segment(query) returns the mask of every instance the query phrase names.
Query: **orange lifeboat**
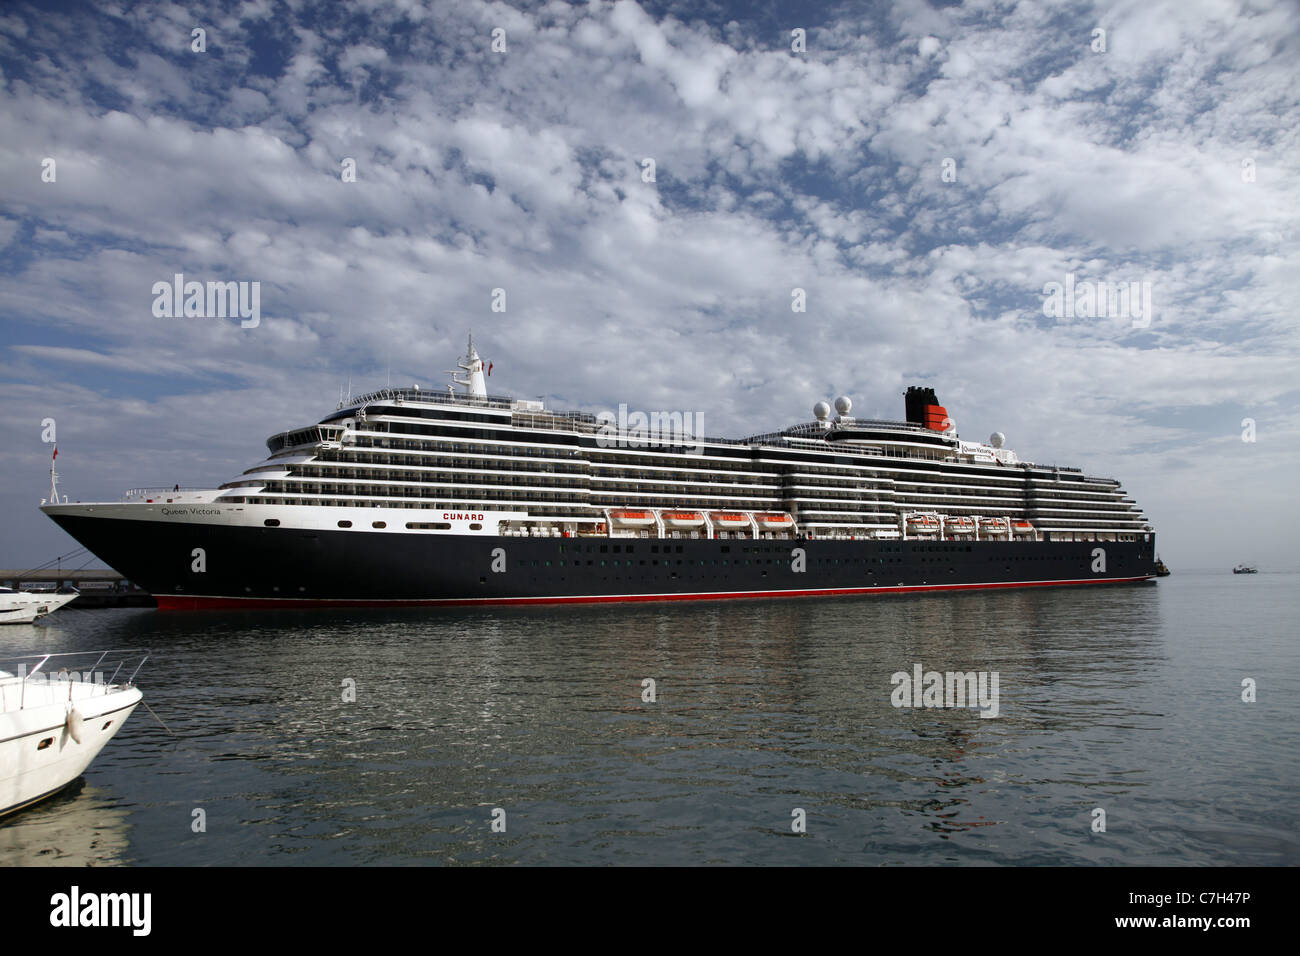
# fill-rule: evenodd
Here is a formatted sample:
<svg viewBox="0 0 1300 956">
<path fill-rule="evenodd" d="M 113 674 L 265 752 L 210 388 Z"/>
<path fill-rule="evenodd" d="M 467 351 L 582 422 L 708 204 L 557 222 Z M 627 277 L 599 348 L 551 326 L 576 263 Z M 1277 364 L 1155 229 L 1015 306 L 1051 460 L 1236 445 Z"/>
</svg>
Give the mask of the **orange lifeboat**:
<svg viewBox="0 0 1300 956">
<path fill-rule="evenodd" d="M 908 529 L 915 531 L 924 533 L 929 532 L 936 532 L 939 530 L 940 522 L 937 515 L 929 514 L 918 514 L 910 516 L 907 520 Z"/>
<path fill-rule="evenodd" d="M 761 529 L 769 531 L 784 531 L 793 530 L 794 522 L 791 516 L 783 514 L 760 514 L 755 517 Z"/>
<path fill-rule="evenodd" d="M 1028 534 L 1034 532 L 1034 527 L 1029 521 L 1021 519 L 1012 522 L 1013 529 L 1016 534 Z"/>
<path fill-rule="evenodd" d="M 714 526 L 722 530 L 729 530 L 744 529 L 750 527 L 750 520 L 748 514 L 738 513 L 712 512 L 711 517 Z"/>
<path fill-rule="evenodd" d="M 646 511 L 640 511 L 622 510 L 610 512 L 610 518 L 613 524 L 622 527 L 647 527 L 655 525 L 653 513 Z"/>
<path fill-rule="evenodd" d="M 955 534 L 972 534 L 975 529 L 975 522 L 971 517 L 963 516 L 955 516 L 947 519 L 945 523 L 945 527 L 948 533 Z"/>
<path fill-rule="evenodd" d="M 703 514 L 699 512 L 662 512 L 661 517 L 667 527 L 676 529 L 701 528 L 705 522 Z"/>
</svg>

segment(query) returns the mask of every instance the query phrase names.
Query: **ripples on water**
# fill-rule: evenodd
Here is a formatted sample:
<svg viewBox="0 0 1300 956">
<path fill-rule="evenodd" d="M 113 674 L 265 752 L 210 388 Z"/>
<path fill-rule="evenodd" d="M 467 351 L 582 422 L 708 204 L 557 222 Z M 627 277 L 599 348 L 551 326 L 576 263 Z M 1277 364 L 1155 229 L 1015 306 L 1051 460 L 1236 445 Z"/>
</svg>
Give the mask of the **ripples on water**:
<svg viewBox="0 0 1300 956">
<path fill-rule="evenodd" d="M 12 626 L 0 635 L 6 653 L 146 646 L 154 652 L 138 683 L 175 738 L 141 707 L 72 791 L 0 824 L 0 865 L 40 862 L 167 865 L 500 863 L 771 864 L 1294 864 L 1300 861 L 1293 791 L 1297 782 L 1297 575 L 1188 574 L 1152 586 L 891 597 L 499 609 L 247 613 L 62 610 L 35 627 Z M 928 670 L 999 671 L 1000 717 L 982 720 L 974 710 L 894 709 L 889 677 L 918 663 Z M 1258 680 L 1259 702 L 1239 701 L 1244 676 Z M 791 832 L 793 807 L 807 811 L 807 834 Z M 206 810 L 207 833 L 191 833 L 192 809 Z M 1107 833 L 1091 832 L 1093 808 L 1106 809 Z M 658 702 L 642 703 L 642 678 L 655 679 Z M 506 810 L 506 833 L 488 827 L 495 806 Z M 356 703 L 342 702 L 344 678 L 356 681 Z"/>
</svg>

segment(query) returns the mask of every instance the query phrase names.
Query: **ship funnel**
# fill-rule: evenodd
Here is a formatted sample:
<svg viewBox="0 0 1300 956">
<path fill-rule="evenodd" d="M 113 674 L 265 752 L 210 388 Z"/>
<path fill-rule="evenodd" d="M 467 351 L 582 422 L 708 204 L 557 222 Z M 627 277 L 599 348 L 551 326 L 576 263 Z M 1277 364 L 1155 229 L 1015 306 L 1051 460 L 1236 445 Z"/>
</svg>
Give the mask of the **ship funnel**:
<svg viewBox="0 0 1300 956">
<path fill-rule="evenodd" d="M 905 398 L 906 406 L 906 420 L 910 423 L 921 425 L 929 429 L 941 432 L 952 430 L 953 426 L 946 409 L 940 405 L 933 388 L 913 386 L 908 388 Z"/>
</svg>

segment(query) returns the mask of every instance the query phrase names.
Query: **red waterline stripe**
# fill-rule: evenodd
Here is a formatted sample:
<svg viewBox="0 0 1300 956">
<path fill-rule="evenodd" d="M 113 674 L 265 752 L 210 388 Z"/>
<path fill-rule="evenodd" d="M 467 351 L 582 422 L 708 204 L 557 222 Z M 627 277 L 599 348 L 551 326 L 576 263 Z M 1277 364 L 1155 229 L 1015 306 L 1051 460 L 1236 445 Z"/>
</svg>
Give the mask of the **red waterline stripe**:
<svg viewBox="0 0 1300 956">
<path fill-rule="evenodd" d="M 686 600 L 719 600 L 753 598 L 775 598 L 898 593 L 1049 586 L 1070 586 L 1094 584 L 1127 583 L 1152 579 L 1153 574 L 1135 577 L 992 583 L 764 591 L 680 593 L 669 594 L 475 598 L 368 600 L 360 599 L 282 599 L 197 596 L 155 596 L 160 610 L 309 608 L 332 607 L 385 607 L 600 603 L 617 603 Z"/>
</svg>

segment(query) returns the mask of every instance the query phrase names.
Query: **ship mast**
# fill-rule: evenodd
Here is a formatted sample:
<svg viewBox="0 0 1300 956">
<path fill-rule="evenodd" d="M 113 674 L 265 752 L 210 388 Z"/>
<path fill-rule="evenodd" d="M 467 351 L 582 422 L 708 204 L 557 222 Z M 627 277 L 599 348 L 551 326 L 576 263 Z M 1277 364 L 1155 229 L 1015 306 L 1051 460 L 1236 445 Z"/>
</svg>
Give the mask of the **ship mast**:
<svg viewBox="0 0 1300 956">
<path fill-rule="evenodd" d="M 57 448 L 55 448 L 51 461 L 50 472 L 50 496 L 49 500 L 51 504 L 59 504 L 59 494 L 57 488 L 57 482 L 58 476 L 55 470 L 55 462 L 57 458 Z"/>
<path fill-rule="evenodd" d="M 468 338 L 467 353 L 465 357 L 458 361 L 458 368 L 467 373 L 467 377 L 461 377 L 454 371 L 449 371 L 454 383 L 465 388 L 465 395 L 476 398 L 487 398 L 484 370 L 484 364 L 475 349 L 471 333 Z"/>
</svg>

